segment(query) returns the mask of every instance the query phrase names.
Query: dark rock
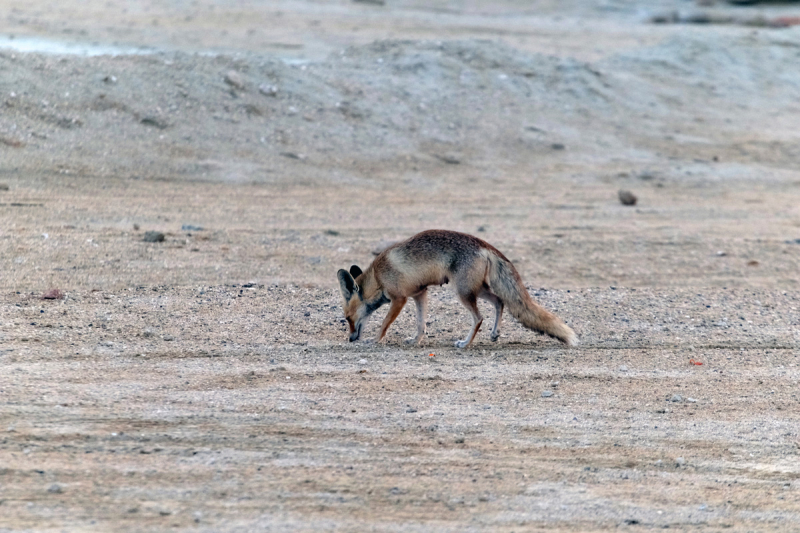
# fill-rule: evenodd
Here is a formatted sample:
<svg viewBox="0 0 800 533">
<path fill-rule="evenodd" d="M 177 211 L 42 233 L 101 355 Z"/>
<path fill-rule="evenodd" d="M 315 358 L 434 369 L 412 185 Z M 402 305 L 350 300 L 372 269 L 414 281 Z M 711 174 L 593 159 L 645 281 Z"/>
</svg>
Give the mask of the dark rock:
<svg viewBox="0 0 800 533">
<path fill-rule="evenodd" d="M 619 199 L 622 204 L 630 206 L 636 205 L 638 199 L 632 192 L 625 190 L 619 190 L 618 195 Z"/>
<path fill-rule="evenodd" d="M 165 242 L 165 234 L 161 232 L 155 231 L 148 231 L 144 233 L 143 242 Z"/>
<path fill-rule="evenodd" d="M 140 123 L 148 126 L 155 127 L 159 129 L 165 129 L 169 127 L 169 125 L 164 119 L 154 116 L 145 116 L 140 119 Z"/>
</svg>

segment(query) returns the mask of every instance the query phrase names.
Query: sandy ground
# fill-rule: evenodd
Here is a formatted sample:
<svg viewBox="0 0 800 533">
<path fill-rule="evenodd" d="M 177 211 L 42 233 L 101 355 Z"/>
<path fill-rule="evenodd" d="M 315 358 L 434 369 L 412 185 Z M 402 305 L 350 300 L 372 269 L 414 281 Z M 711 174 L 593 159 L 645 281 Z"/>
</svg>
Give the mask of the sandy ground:
<svg viewBox="0 0 800 533">
<path fill-rule="evenodd" d="M 651 14 L 699 9 L 686 1 L 522 2 L 212 2 L 190 2 L 0 2 L 2 43 L 0 51 L 0 531 L 588 531 L 603 530 L 794 531 L 800 523 L 800 284 L 800 134 L 800 30 L 721 25 L 652 25 Z M 482 330 L 470 350 L 452 347 L 468 328 L 468 316 L 447 287 L 432 290 L 428 336 L 419 348 L 402 344 L 414 329 L 412 306 L 401 314 L 384 345 L 347 342 L 335 270 L 369 263 L 375 249 L 429 227 L 467 231 L 491 242 L 515 262 L 535 299 L 570 323 L 583 342 L 571 350 L 526 330 L 508 316 L 498 343 Z M 792 3 L 734 8 L 718 2 L 712 12 L 774 17 L 797 15 Z M 57 45 L 85 51 L 83 56 L 19 51 Z M 638 195 L 636 207 L 619 204 L 620 188 Z M 164 242 L 143 242 L 145 231 L 164 232 Z M 374 337 L 382 314 L 380 310 L 363 335 Z M 52 288 L 63 292 L 63 299 L 41 299 Z M 137 55 L 95 55 L 134 48 Z"/>
</svg>

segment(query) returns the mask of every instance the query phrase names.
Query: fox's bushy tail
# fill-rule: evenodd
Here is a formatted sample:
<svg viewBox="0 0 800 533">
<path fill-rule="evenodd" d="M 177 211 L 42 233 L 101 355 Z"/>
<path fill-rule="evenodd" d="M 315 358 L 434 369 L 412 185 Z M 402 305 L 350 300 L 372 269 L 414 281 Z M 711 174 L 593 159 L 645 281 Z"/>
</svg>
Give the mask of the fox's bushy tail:
<svg viewBox="0 0 800 533">
<path fill-rule="evenodd" d="M 578 345 L 578 338 L 574 331 L 555 315 L 534 302 L 527 291 L 519 274 L 511 262 L 490 253 L 488 279 L 491 291 L 498 296 L 511 314 L 526 327 L 557 339 L 569 346 Z"/>
</svg>

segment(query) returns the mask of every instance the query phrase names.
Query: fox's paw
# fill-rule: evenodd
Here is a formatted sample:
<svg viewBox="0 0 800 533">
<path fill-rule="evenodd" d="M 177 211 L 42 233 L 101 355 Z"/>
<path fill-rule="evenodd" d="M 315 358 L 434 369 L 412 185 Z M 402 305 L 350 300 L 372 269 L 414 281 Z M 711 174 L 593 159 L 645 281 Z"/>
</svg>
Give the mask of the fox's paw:
<svg viewBox="0 0 800 533">
<path fill-rule="evenodd" d="M 499 338 L 500 336 L 499 332 L 495 334 L 491 334 L 491 338 L 490 336 L 492 342 L 496 342 Z"/>
<path fill-rule="evenodd" d="M 467 347 L 469 343 L 468 342 L 467 340 L 459 340 L 454 343 L 454 346 L 458 348 L 463 348 Z"/>
<path fill-rule="evenodd" d="M 417 337 L 413 338 L 409 338 L 404 340 L 404 343 L 407 345 L 412 345 L 420 343 L 421 338 L 415 338 Z"/>
</svg>

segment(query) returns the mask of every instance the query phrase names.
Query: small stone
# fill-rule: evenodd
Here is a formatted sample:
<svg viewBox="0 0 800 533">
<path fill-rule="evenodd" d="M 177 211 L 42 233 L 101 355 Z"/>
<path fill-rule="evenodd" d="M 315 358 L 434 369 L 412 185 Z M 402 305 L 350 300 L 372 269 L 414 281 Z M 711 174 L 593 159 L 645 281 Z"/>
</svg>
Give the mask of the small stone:
<svg viewBox="0 0 800 533">
<path fill-rule="evenodd" d="M 561 150 L 565 150 L 566 146 L 562 143 L 553 143 L 552 145 L 551 143 L 551 148 L 554 150 L 560 151 Z"/>
<path fill-rule="evenodd" d="M 619 201 L 624 205 L 633 206 L 631 205 L 636 205 L 638 198 L 631 192 L 627 190 L 620 190 L 618 193 Z"/>
<path fill-rule="evenodd" d="M 445 163 L 453 165 L 457 165 L 461 163 L 460 159 L 452 155 L 446 154 L 444 155 L 435 155 L 436 158 Z"/>
<path fill-rule="evenodd" d="M 161 232 L 155 231 L 148 231 L 144 233 L 143 242 L 165 242 L 165 234 Z"/>
<path fill-rule="evenodd" d="M 693 403 L 697 403 L 698 401 L 697 399 L 689 397 L 687 397 L 686 400 L 686 402 Z"/>
<path fill-rule="evenodd" d="M 149 338 L 154 336 L 155 334 L 155 332 L 151 329 L 145 329 L 142 334 L 145 338 Z"/>
<path fill-rule="evenodd" d="M 139 231 L 140 229 L 140 225 L 138 223 L 134 223 L 133 226 L 134 231 Z"/>
<path fill-rule="evenodd" d="M 107 76 L 103 77 L 102 81 L 108 84 L 116 84 L 118 80 L 116 76 L 112 75 L 105 75 Z"/>
<path fill-rule="evenodd" d="M 406 413 L 416 413 L 418 410 L 416 408 L 409 406 L 408 406 L 406 410 Z"/>
<path fill-rule="evenodd" d="M 243 77 L 238 72 L 231 70 L 226 73 L 224 77 L 224 82 L 236 89 L 241 90 L 245 89 L 245 81 Z"/>
<path fill-rule="evenodd" d="M 657 177 L 655 173 L 650 171 L 644 171 L 640 173 L 639 173 L 637 177 L 641 180 L 645 181 L 649 181 L 653 180 Z"/>
<path fill-rule="evenodd" d="M 684 466 L 686 462 L 684 458 L 682 457 L 678 457 L 677 459 L 676 457 L 675 463 L 677 467 L 682 467 Z"/>
<path fill-rule="evenodd" d="M 159 129 L 165 129 L 169 127 L 169 123 L 165 120 L 159 117 L 151 115 L 141 117 L 140 123 L 144 125 L 155 127 Z"/>
<path fill-rule="evenodd" d="M 59 300 L 64 299 L 65 295 L 61 290 L 57 289 L 51 289 L 44 293 L 40 298 L 47 300 Z"/>
<path fill-rule="evenodd" d="M 671 402 L 682 402 L 683 400 L 682 396 L 678 394 L 674 394 L 670 399 Z"/>
<path fill-rule="evenodd" d="M 204 227 L 195 225 L 187 224 L 183 224 L 181 228 L 182 231 L 204 231 Z"/>
<path fill-rule="evenodd" d="M 165 341 L 170 342 L 175 340 L 175 337 L 171 335 L 167 334 L 168 335 L 165 335 L 161 338 Z"/>
<path fill-rule="evenodd" d="M 724 251 L 717 251 L 716 254 L 718 257 L 722 257 L 727 256 L 727 253 Z"/>
<path fill-rule="evenodd" d="M 542 391 L 541 396 L 541 397 L 545 398 L 552 397 L 554 393 L 550 390 L 549 390 Z"/>
<path fill-rule="evenodd" d="M 626 365 L 622 365 L 619 367 L 619 371 L 623 372 L 627 372 L 628 371 L 628 367 Z"/>
<path fill-rule="evenodd" d="M 278 87 L 274 85 L 262 84 L 259 87 L 259 92 L 264 95 L 273 97 L 277 96 L 278 92 Z"/>
<path fill-rule="evenodd" d="M 554 381 L 550 383 L 550 386 L 553 388 L 557 388 L 559 386 L 560 382 L 558 381 Z"/>
<path fill-rule="evenodd" d="M 0 183 L 0 191 L 7 191 L 10 189 L 8 184 L 2 183 Z"/>
<path fill-rule="evenodd" d="M 359 364 L 366 364 L 369 362 L 365 359 L 360 359 L 359 362 Z"/>
<path fill-rule="evenodd" d="M 47 490 L 50 493 L 56 494 L 60 494 L 64 492 L 63 488 L 60 484 L 55 483 L 51 485 L 50 486 Z"/>
<path fill-rule="evenodd" d="M 457 437 L 454 442 L 457 444 L 462 444 L 465 442 L 465 438 L 463 437 Z"/>
</svg>

